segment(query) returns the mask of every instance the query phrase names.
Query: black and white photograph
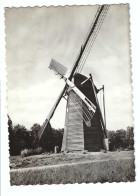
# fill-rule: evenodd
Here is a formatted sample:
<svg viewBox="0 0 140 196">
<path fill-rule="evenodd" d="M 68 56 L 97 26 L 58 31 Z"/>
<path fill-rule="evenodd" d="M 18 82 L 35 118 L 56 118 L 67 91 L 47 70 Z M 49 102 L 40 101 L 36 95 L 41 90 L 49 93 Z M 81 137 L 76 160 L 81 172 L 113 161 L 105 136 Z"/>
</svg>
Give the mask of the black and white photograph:
<svg viewBox="0 0 140 196">
<path fill-rule="evenodd" d="M 20 7 L 5 7 L 5 14 L 6 69 L 7 73 L 7 108 L 9 147 L 10 186 L 29 185 L 68 184 L 118 182 L 135 182 L 134 134 L 132 93 L 131 64 L 130 21 L 129 4 L 109 4 L 97 5 L 66 6 Z"/>
</svg>

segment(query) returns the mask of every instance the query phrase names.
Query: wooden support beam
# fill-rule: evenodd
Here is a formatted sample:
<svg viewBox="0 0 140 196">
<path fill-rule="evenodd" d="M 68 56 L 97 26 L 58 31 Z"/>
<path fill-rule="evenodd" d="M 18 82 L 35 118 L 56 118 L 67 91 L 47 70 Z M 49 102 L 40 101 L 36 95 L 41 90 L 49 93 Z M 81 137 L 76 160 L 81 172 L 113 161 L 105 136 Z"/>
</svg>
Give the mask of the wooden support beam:
<svg viewBox="0 0 140 196">
<path fill-rule="evenodd" d="M 103 131 L 105 138 L 107 138 L 107 134 L 106 129 L 102 115 L 101 111 L 98 100 L 95 88 L 92 76 L 93 75 L 89 74 L 91 78 L 91 81 L 93 89 L 95 95 L 97 107 L 101 118 L 101 121 L 103 129 L 104 133 Z"/>
<path fill-rule="evenodd" d="M 103 86 L 103 103 L 104 113 L 104 117 L 105 129 L 106 127 L 106 118 L 105 105 L 105 97 L 104 84 Z"/>
<path fill-rule="evenodd" d="M 92 78 L 90 77 L 88 78 L 84 81 L 80 84 L 83 85 Z"/>
</svg>

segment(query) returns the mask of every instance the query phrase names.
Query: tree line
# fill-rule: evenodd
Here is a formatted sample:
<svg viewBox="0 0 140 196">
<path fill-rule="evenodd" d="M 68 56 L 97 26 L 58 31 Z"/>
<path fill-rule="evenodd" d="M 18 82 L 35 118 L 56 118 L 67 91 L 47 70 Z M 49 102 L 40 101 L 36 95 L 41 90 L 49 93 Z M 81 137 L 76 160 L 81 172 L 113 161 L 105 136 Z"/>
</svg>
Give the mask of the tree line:
<svg viewBox="0 0 140 196">
<path fill-rule="evenodd" d="M 43 135 L 43 142 L 42 140 L 40 145 L 38 142 L 36 142 L 38 135 L 39 130 L 40 132 L 41 127 L 39 124 L 35 123 L 33 125 L 28 131 L 25 127 L 25 126 L 17 124 L 18 125 L 13 126 L 12 121 L 8 115 L 8 123 L 9 141 L 9 148 L 10 156 L 13 156 L 20 155 L 22 150 L 27 149 L 34 149 L 38 147 L 42 147 L 43 149 L 43 151 L 49 152 L 53 152 L 55 146 L 58 146 L 59 150 L 61 149 L 63 134 L 64 130 L 62 129 L 56 129 L 52 128 L 47 131 L 47 133 Z"/>
<path fill-rule="evenodd" d="M 109 140 L 109 145 L 110 151 L 119 150 L 133 150 L 134 148 L 134 131 L 133 127 L 127 127 L 127 129 L 126 130 L 122 129 L 115 131 L 107 131 L 108 136 Z"/>
<path fill-rule="evenodd" d="M 17 124 L 18 125 L 13 126 L 12 121 L 8 115 L 8 121 L 9 141 L 9 148 L 10 156 L 13 156 L 20 155 L 22 150 L 27 149 L 34 149 L 38 147 L 42 147 L 44 151 L 49 152 L 54 152 L 55 145 L 56 147 L 57 145 L 60 152 L 61 148 L 63 136 L 64 129 L 55 129 L 51 127 L 50 128 L 42 137 L 43 139 L 40 144 L 37 142 L 38 136 L 38 132 L 40 131 L 41 127 L 39 124 L 35 123 L 30 129 L 31 130 L 27 130 L 25 126 Z M 127 130 L 123 130 L 123 129 L 115 131 L 107 131 L 108 136 L 109 140 L 109 145 L 110 151 L 121 150 L 130 150 L 134 149 L 134 140 L 133 127 L 127 127 Z"/>
</svg>

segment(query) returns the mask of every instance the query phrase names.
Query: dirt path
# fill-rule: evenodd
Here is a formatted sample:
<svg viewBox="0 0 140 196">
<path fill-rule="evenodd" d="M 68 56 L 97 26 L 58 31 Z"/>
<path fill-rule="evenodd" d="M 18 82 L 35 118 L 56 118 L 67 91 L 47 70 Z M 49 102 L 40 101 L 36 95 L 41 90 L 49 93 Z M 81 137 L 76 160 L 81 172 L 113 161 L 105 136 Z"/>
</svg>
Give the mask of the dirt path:
<svg viewBox="0 0 140 196">
<path fill-rule="evenodd" d="M 78 162 L 68 163 L 61 163 L 54 165 L 38 166 L 34 167 L 22 168 L 15 169 L 11 169 L 10 172 L 14 172 L 16 171 L 21 172 L 31 170 L 36 170 L 34 171 L 45 169 L 54 168 L 66 166 L 70 166 L 89 163 L 105 162 L 106 162 L 114 160 L 118 160 L 118 158 L 115 159 L 110 159 L 94 160 L 90 160 Z M 129 160 L 134 158 L 130 157 L 124 158 L 126 157 L 122 158 L 121 157 L 120 161 L 123 160 Z"/>
<path fill-rule="evenodd" d="M 35 167 L 35 168 L 43 166 L 49 166 L 69 164 L 76 163 L 84 163 L 89 161 L 94 162 L 92 161 L 109 160 L 114 160 L 126 158 L 134 158 L 134 152 L 132 151 L 124 151 L 120 152 L 109 152 L 105 153 L 101 152 L 82 154 L 77 153 L 59 154 L 53 154 L 49 155 L 47 154 L 41 155 L 37 155 L 21 158 L 20 156 L 14 157 L 10 157 L 10 167 L 13 171 L 13 169 L 28 168 Z"/>
</svg>

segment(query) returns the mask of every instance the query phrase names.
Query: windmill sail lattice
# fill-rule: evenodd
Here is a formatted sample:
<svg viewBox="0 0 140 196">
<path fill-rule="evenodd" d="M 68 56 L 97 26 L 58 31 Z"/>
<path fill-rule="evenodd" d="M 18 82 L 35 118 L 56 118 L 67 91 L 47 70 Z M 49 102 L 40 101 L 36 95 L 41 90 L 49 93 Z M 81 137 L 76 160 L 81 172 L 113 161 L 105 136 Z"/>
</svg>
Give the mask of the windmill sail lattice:
<svg viewBox="0 0 140 196">
<path fill-rule="evenodd" d="M 64 76 L 66 73 L 68 69 L 64 66 L 55 60 L 53 58 L 50 63 L 50 64 L 49 68 L 52 69 L 58 74 L 62 76 Z"/>
<path fill-rule="evenodd" d="M 87 125 L 88 125 L 88 124 L 92 118 L 95 112 L 94 112 L 88 108 L 88 107 L 81 99 L 72 89 L 71 94 L 72 98 L 73 97 L 72 101 L 73 107 L 75 107 L 81 116 L 81 117 Z"/>
<path fill-rule="evenodd" d="M 96 14 L 94 19 L 89 29 L 89 31 L 90 33 L 88 33 L 85 39 L 85 43 L 83 45 L 85 45 L 86 44 L 86 46 L 84 49 L 83 47 L 84 51 L 81 57 L 75 72 L 80 73 L 81 73 L 82 70 L 84 66 L 91 49 L 94 43 L 99 32 L 104 20 L 106 15 L 109 8 L 109 5 L 105 5 L 103 6 L 99 6 L 99 7 Z M 88 36 L 90 34 L 91 32 L 91 34 L 88 40 L 88 43 L 87 40 Z M 87 44 L 86 43 L 87 42 Z"/>
</svg>

